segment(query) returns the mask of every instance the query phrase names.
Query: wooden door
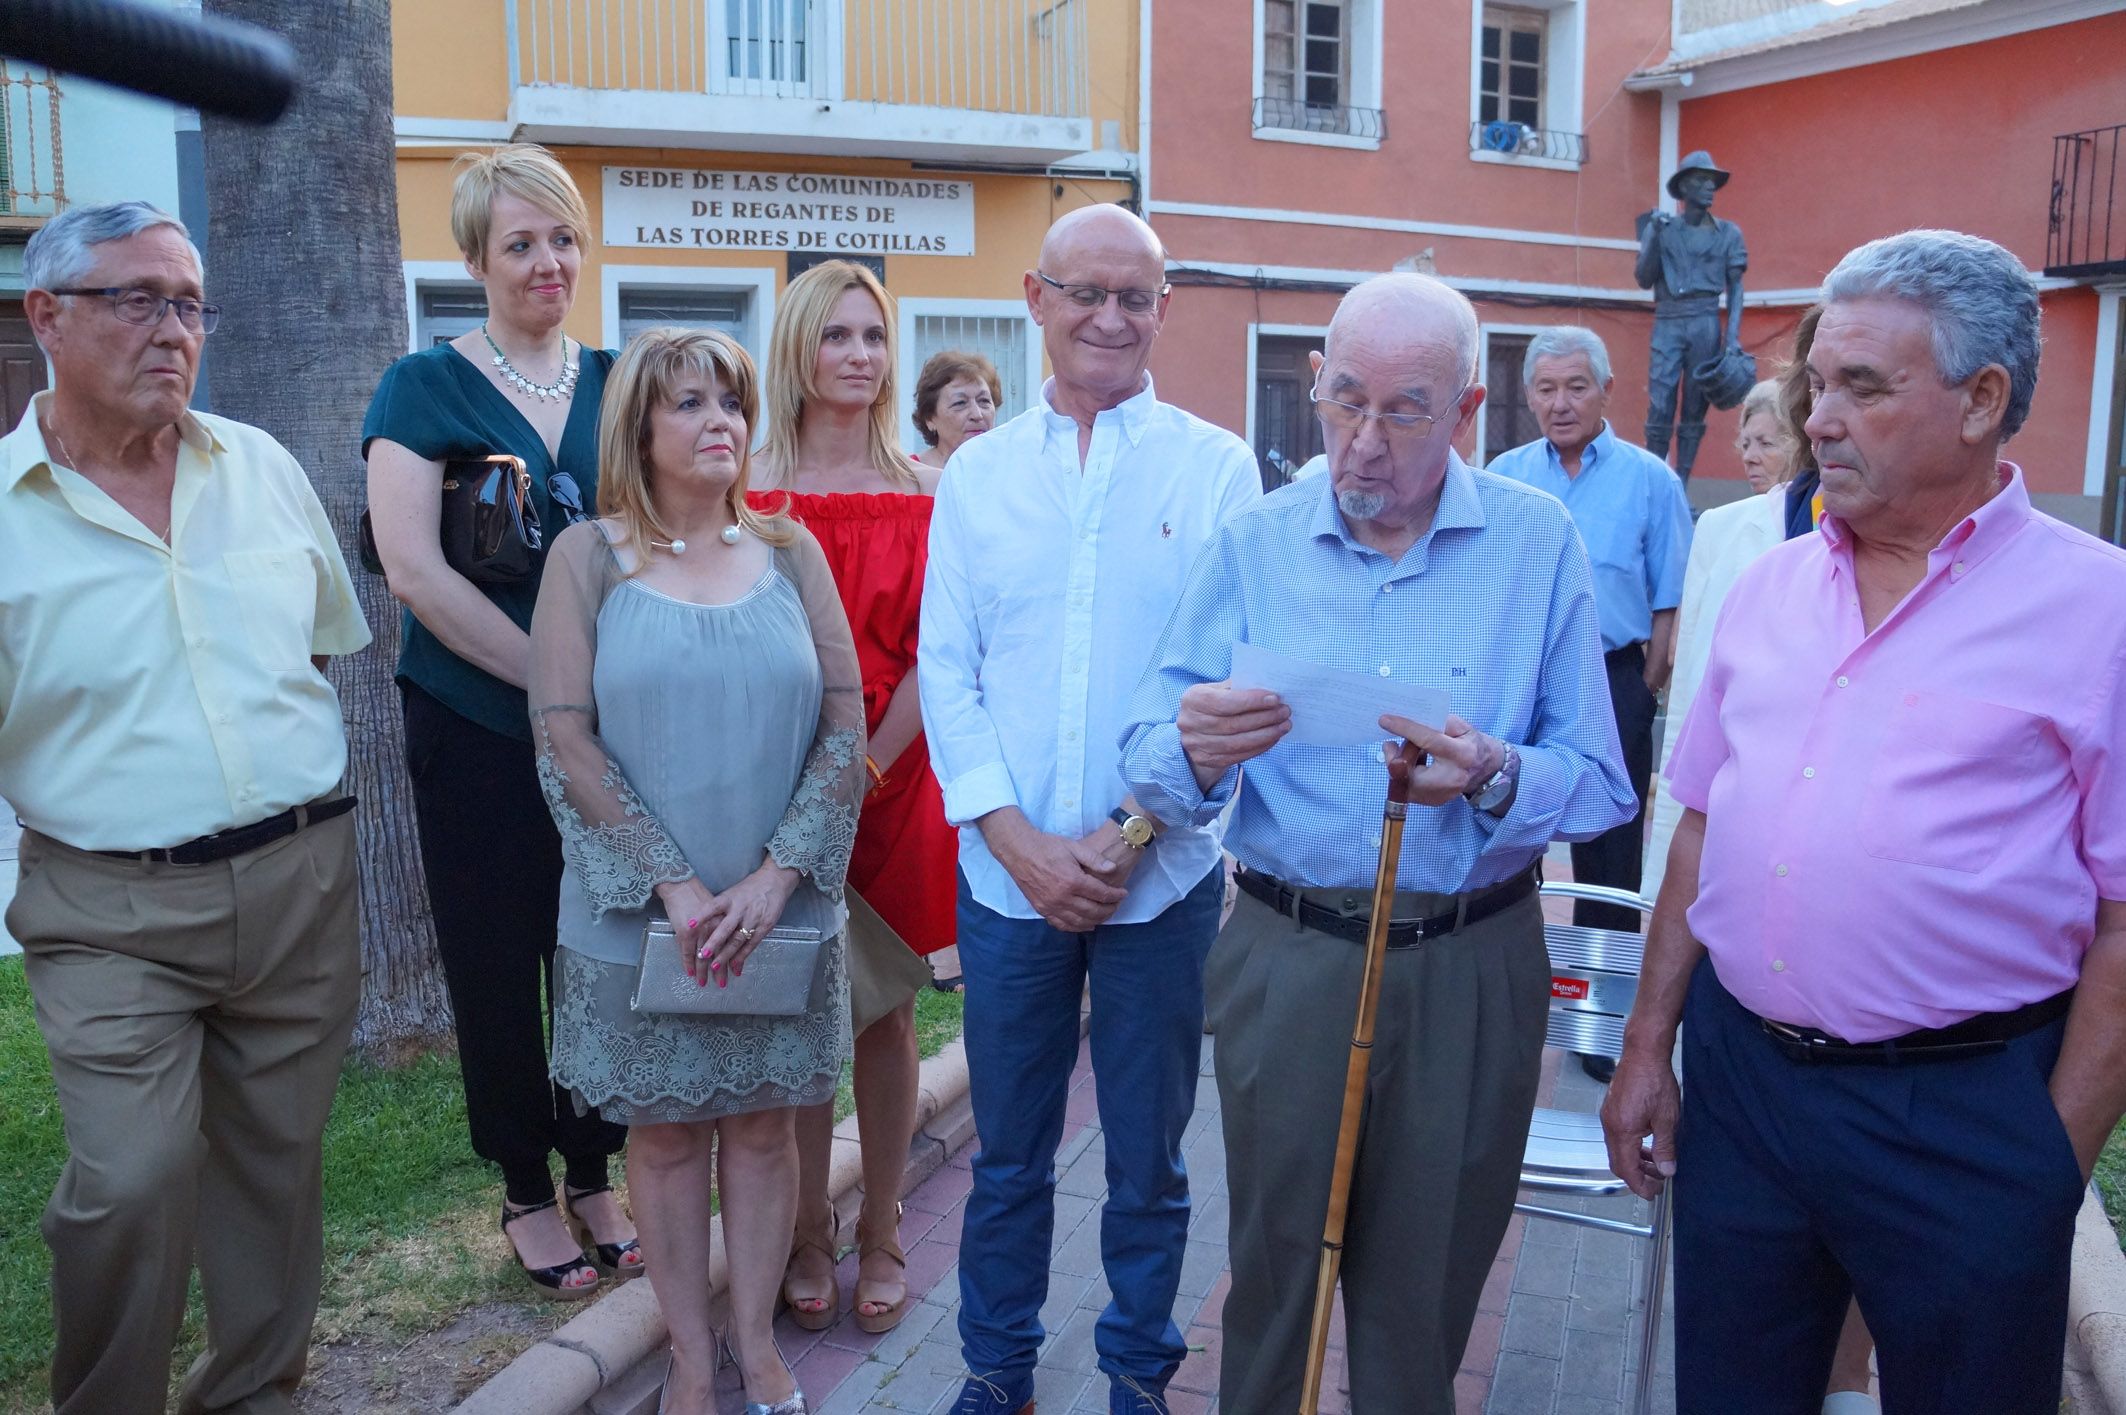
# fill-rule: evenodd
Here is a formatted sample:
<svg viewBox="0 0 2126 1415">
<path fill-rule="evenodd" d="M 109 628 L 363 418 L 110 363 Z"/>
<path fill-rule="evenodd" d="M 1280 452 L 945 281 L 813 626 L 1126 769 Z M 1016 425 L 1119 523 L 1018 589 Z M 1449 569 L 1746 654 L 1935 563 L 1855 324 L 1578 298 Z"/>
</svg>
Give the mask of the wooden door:
<svg viewBox="0 0 2126 1415">
<path fill-rule="evenodd" d="M 19 423 L 33 394 L 46 388 L 46 364 L 44 356 L 32 335 L 20 301 L 0 301 L 0 394 L 5 396 L 5 430 L 11 430 Z"/>
</svg>

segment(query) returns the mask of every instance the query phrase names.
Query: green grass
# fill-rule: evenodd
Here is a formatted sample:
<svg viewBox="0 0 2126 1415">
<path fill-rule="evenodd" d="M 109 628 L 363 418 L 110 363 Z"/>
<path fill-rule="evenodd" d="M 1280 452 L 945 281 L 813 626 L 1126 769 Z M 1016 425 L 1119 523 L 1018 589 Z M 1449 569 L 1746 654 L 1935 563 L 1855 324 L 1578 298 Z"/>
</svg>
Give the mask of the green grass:
<svg viewBox="0 0 2126 1415">
<path fill-rule="evenodd" d="M 351 1061 L 344 1072 L 325 1139 L 325 1286 L 315 1339 L 404 1336 L 434 1328 L 468 1307 L 500 1302 L 545 1308 L 511 1272 L 495 1227 L 500 1187 L 492 1169 L 471 1155 L 455 1058 L 437 1053 L 389 1070 Z M 67 1154 L 49 1067 L 19 959 L 0 960 L 0 1294 L 0 1415 L 23 1415 L 43 1408 L 51 1335 L 47 1287 L 50 1263 L 38 1229 L 39 1216 Z M 961 999 L 925 989 L 917 1002 L 921 1054 L 930 1057 L 960 1033 Z M 180 1372 L 200 1346 L 201 1317 L 196 1284 L 174 1367 Z M 850 1109 L 845 1073 L 836 1116 Z"/>
<path fill-rule="evenodd" d="M 2101 1151 L 2094 1169 L 2094 1176 L 2107 1214 L 2116 1233 L 2121 1235 L 2122 1248 L 2126 1248 L 2126 1122 L 2122 1122 Z"/>
</svg>

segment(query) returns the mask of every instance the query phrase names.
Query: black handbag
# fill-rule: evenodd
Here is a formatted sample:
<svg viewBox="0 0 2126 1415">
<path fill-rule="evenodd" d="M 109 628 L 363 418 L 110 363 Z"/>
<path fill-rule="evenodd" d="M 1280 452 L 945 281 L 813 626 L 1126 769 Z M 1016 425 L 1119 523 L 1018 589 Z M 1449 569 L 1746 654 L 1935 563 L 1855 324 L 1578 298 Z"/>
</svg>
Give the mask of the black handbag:
<svg viewBox="0 0 2126 1415">
<path fill-rule="evenodd" d="M 523 459 L 506 453 L 484 457 L 446 459 L 441 487 L 440 542 L 445 561 L 457 573 L 476 584 L 503 585 L 524 582 L 535 572 L 544 537 L 531 493 L 531 478 Z M 370 515 L 365 509 L 358 525 L 358 558 L 365 569 L 380 576 L 385 571 L 376 550 Z"/>
</svg>

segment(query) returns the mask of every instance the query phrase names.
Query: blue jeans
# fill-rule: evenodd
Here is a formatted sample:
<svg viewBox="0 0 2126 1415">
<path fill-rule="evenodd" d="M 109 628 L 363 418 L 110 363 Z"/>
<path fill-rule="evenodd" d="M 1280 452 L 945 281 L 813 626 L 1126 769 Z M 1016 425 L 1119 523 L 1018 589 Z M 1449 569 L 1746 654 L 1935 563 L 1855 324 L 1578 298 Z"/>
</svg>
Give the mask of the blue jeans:
<svg viewBox="0 0 2126 1415">
<path fill-rule="evenodd" d="M 1150 922 L 1066 934 L 1040 920 L 1007 918 L 973 901 L 963 875 L 958 888 L 958 946 L 966 987 L 964 1036 L 979 1145 L 963 1225 L 960 1268 L 963 1357 L 972 1372 L 1021 1372 L 1034 1367 L 1044 1332 L 1038 1315 L 1046 1294 L 1054 1225 L 1055 1167 L 1077 1048 L 1081 991 L 1090 976 L 1093 1080 L 1105 1147 L 1107 1194 L 1101 1217 L 1101 1257 L 1112 1295 L 1094 1330 L 1100 1370 L 1159 1389 L 1187 1355 L 1172 1316 L 1191 1213 L 1181 1142 L 1196 1098 L 1203 1026 L 1203 962 L 1218 928 L 1223 872 L 1214 868 L 1188 895 Z"/>
</svg>

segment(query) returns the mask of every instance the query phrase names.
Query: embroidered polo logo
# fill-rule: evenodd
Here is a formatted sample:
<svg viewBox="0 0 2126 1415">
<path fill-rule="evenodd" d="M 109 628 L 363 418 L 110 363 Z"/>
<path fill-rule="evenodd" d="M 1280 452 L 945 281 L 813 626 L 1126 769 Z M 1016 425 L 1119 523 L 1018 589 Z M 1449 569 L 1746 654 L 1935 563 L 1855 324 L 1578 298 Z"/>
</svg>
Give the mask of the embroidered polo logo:
<svg viewBox="0 0 2126 1415">
<path fill-rule="evenodd" d="M 1170 522 L 1161 521 L 1160 532 L 1163 538 L 1172 538 L 1173 530 Z"/>
</svg>

